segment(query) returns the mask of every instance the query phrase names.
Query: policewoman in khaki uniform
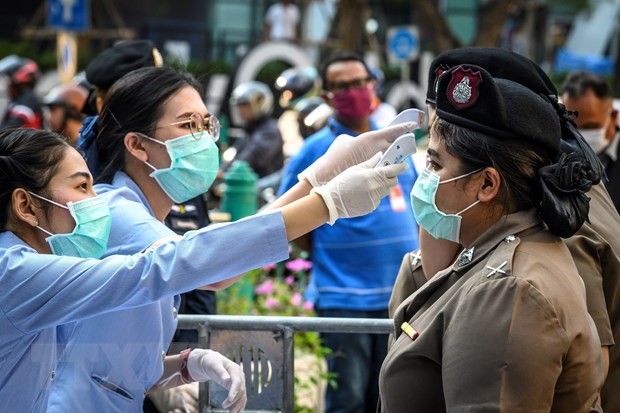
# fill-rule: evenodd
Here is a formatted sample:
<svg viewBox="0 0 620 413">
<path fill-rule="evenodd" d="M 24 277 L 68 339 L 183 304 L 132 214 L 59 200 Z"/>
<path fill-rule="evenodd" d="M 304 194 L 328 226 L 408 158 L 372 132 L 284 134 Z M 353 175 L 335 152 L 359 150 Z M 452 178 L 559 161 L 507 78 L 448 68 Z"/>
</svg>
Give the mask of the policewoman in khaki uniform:
<svg viewBox="0 0 620 413">
<path fill-rule="evenodd" d="M 603 351 L 608 373 L 601 393 L 603 411 L 620 413 L 620 348 L 613 343 L 620 341 L 620 218 L 602 182 L 598 183 L 586 194 L 590 199 L 589 221 L 585 222 L 574 235 L 564 239 L 585 285 L 588 311 L 595 323 Z M 495 77 L 512 80 L 556 102 L 558 93 L 548 76 L 534 63 L 523 56 L 502 49 L 466 47 L 447 51 L 436 57 L 429 70 L 429 84 L 427 92 L 427 101 L 433 110 L 435 103 L 435 86 L 437 78 L 443 71 L 458 64 L 469 63 L 482 67 Z M 429 252 L 422 268 L 422 252 L 413 251 L 405 255 L 393 290 L 389 308 L 391 317 L 400 303 L 425 283 L 428 276 L 452 263 L 455 254 L 461 249 L 459 244 L 452 244 L 444 240 L 432 240 L 433 245 L 428 246 L 428 234 L 420 233 L 420 243 Z M 555 110 L 563 116 L 561 121 L 565 126 L 562 130 L 562 151 L 568 153 L 575 151 L 577 140 L 583 140 L 570 125 L 571 119 L 559 104 Z M 600 166 L 592 151 L 581 147 L 584 154 L 591 159 L 595 174 L 600 174 Z M 448 258 L 443 263 L 437 253 L 439 249 Z M 600 180 L 594 176 L 593 182 Z"/>
<path fill-rule="evenodd" d="M 482 68 L 474 65 L 460 65 L 447 70 L 437 79 L 436 116 L 431 125 L 427 167 L 419 177 L 411 193 L 413 209 L 419 224 L 433 237 L 459 243 L 465 248 L 454 264 L 439 272 L 399 306 L 395 315 L 395 339 L 381 369 L 380 384 L 381 412 L 522 411 L 593 412 L 600 411 L 598 393 L 603 382 L 603 365 L 599 341 L 594 324 L 587 313 L 584 287 L 567 248 L 556 234 L 564 236 L 574 233 L 587 217 L 587 199 L 584 194 L 591 188 L 589 164 L 577 152 L 567 155 L 560 152 L 560 119 L 547 99 L 512 81 L 494 78 Z"/>
</svg>

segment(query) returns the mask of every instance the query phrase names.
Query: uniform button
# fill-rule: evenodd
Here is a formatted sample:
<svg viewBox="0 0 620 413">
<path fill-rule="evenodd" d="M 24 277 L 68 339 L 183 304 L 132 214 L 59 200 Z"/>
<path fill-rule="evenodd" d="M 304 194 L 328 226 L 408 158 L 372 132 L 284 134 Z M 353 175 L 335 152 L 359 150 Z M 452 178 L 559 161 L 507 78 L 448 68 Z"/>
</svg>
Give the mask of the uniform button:
<svg viewBox="0 0 620 413">
<path fill-rule="evenodd" d="M 162 350 L 162 362 L 165 361 L 166 356 L 166 352 L 163 352 Z"/>
<path fill-rule="evenodd" d="M 517 239 L 516 238 L 514 235 L 510 235 L 506 237 L 504 241 L 507 243 L 513 242 Z"/>
<path fill-rule="evenodd" d="M 173 307 L 173 314 L 174 318 L 177 318 L 178 312 L 178 311 L 176 307 Z"/>
<path fill-rule="evenodd" d="M 51 373 L 51 380 L 53 381 L 55 378 L 55 374 L 56 376 L 55 370 L 52 370 Z"/>
</svg>

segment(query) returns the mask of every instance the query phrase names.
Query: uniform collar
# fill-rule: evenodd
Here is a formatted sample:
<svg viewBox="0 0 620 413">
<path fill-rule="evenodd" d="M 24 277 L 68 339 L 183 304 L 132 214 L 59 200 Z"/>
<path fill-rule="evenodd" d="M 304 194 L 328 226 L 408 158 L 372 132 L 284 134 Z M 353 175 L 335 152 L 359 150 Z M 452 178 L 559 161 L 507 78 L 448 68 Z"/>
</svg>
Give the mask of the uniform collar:
<svg viewBox="0 0 620 413">
<path fill-rule="evenodd" d="M 461 274 L 465 272 L 483 258 L 501 242 L 505 240 L 509 237 L 513 237 L 526 230 L 537 226 L 543 222 L 534 208 L 503 216 L 501 219 L 494 224 L 477 239 L 473 242 L 471 246 L 461 252 L 451 267 L 451 270 Z"/>
<path fill-rule="evenodd" d="M 152 216 L 156 216 L 155 215 L 146 197 L 139 187 L 128 175 L 121 171 L 115 173 L 113 178 L 112 185 L 117 188 L 125 187 L 129 189 L 136 194 L 137 194 L 141 202 L 147 209 Z"/>
<path fill-rule="evenodd" d="M 450 278 L 455 276 L 459 278 L 490 255 L 501 242 L 508 244 L 518 241 L 517 235 L 529 230 L 543 229 L 542 221 L 536 210 L 533 208 L 528 210 L 520 211 L 503 217 L 486 231 L 468 248 L 461 251 L 452 265 L 445 269 L 440 271 L 419 289 L 405 300 L 396 310 L 394 320 L 398 337 L 400 330 L 400 322 L 409 320 L 437 289 Z M 497 264 L 494 268 L 499 267 Z"/>
</svg>

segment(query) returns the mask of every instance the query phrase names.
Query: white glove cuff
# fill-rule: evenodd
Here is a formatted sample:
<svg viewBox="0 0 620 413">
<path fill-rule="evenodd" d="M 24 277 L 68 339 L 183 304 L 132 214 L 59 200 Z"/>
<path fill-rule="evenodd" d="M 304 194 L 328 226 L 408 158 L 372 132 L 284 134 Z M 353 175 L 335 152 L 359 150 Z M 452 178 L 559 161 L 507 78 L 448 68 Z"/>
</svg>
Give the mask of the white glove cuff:
<svg viewBox="0 0 620 413">
<path fill-rule="evenodd" d="M 195 349 L 189 353 L 189 356 L 187 360 L 187 370 L 193 381 L 202 382 L 209 381 L 210 377 L 204 373 L 204 370 L 201 364 L 201 358 L 211 351 L 206 349 Z"/>
<path fill-rule="evenodd" d="M 338 218 L 338 214 L 337 209 L 328 189 L 324 186 L 319 186 L 315 187 L 311 190 L 311 193 L 315 193 L 321 196 L 328 210 L 329 214 L 329 220 L 327 223 L 332 226 Z"/>
<path fill-rule="evenodd" d="M 300 182 L 304 179 L 305 179 L 313 186 L 311 187 L 315 187 L 319 186 L 319 185 L 316 179 L 315 169 L 315 165 L 313 164 L 312 164 L 300 173 L 297 176 L 299 182 Z"/>
</svg>

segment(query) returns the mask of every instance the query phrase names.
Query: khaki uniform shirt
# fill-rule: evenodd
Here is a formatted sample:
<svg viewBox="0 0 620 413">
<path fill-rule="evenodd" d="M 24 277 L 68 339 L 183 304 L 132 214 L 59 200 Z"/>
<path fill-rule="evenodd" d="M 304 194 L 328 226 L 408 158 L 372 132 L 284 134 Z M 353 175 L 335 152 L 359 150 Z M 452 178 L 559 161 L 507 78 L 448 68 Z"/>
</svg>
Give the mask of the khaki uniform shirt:
<svg viewBox="0 0 620 413">
<path fill-rule="evenodd" d="M 567 249 L 561 240 L 547 231 L 533 209 L 510 215 L 501 220 L 485 233 L 448 268 L 440 272 L 399 306 L 395 314 L 395 340 L 384 362 L 379 380 L 382 411 L 386 413 L 486 411 L 523 412 L 601 412 L 597 395 L 604 379 L 600 345 L 594 324 L 587 313 L 584 286 Z M 410 326 L 405 334 L 401 328 L 403 321 Z"/>
<path fill-rule="evenodd" d="M 620 412 L 620 217 L 603 184 L 598 184 L 587 194 L 591 199 L 590 204 L 589 221 L 584 224 L 577 234 L 570 238 L 564 240 L 570 250 L 578 270 L 586 286 L 586 291 L 588 311 L 594 320 L 602 345 L 609 346 L 609 354 L 610 362 L 608 375 L 602 391 L 602 404 L 604 412 Z"/>
</svg>

